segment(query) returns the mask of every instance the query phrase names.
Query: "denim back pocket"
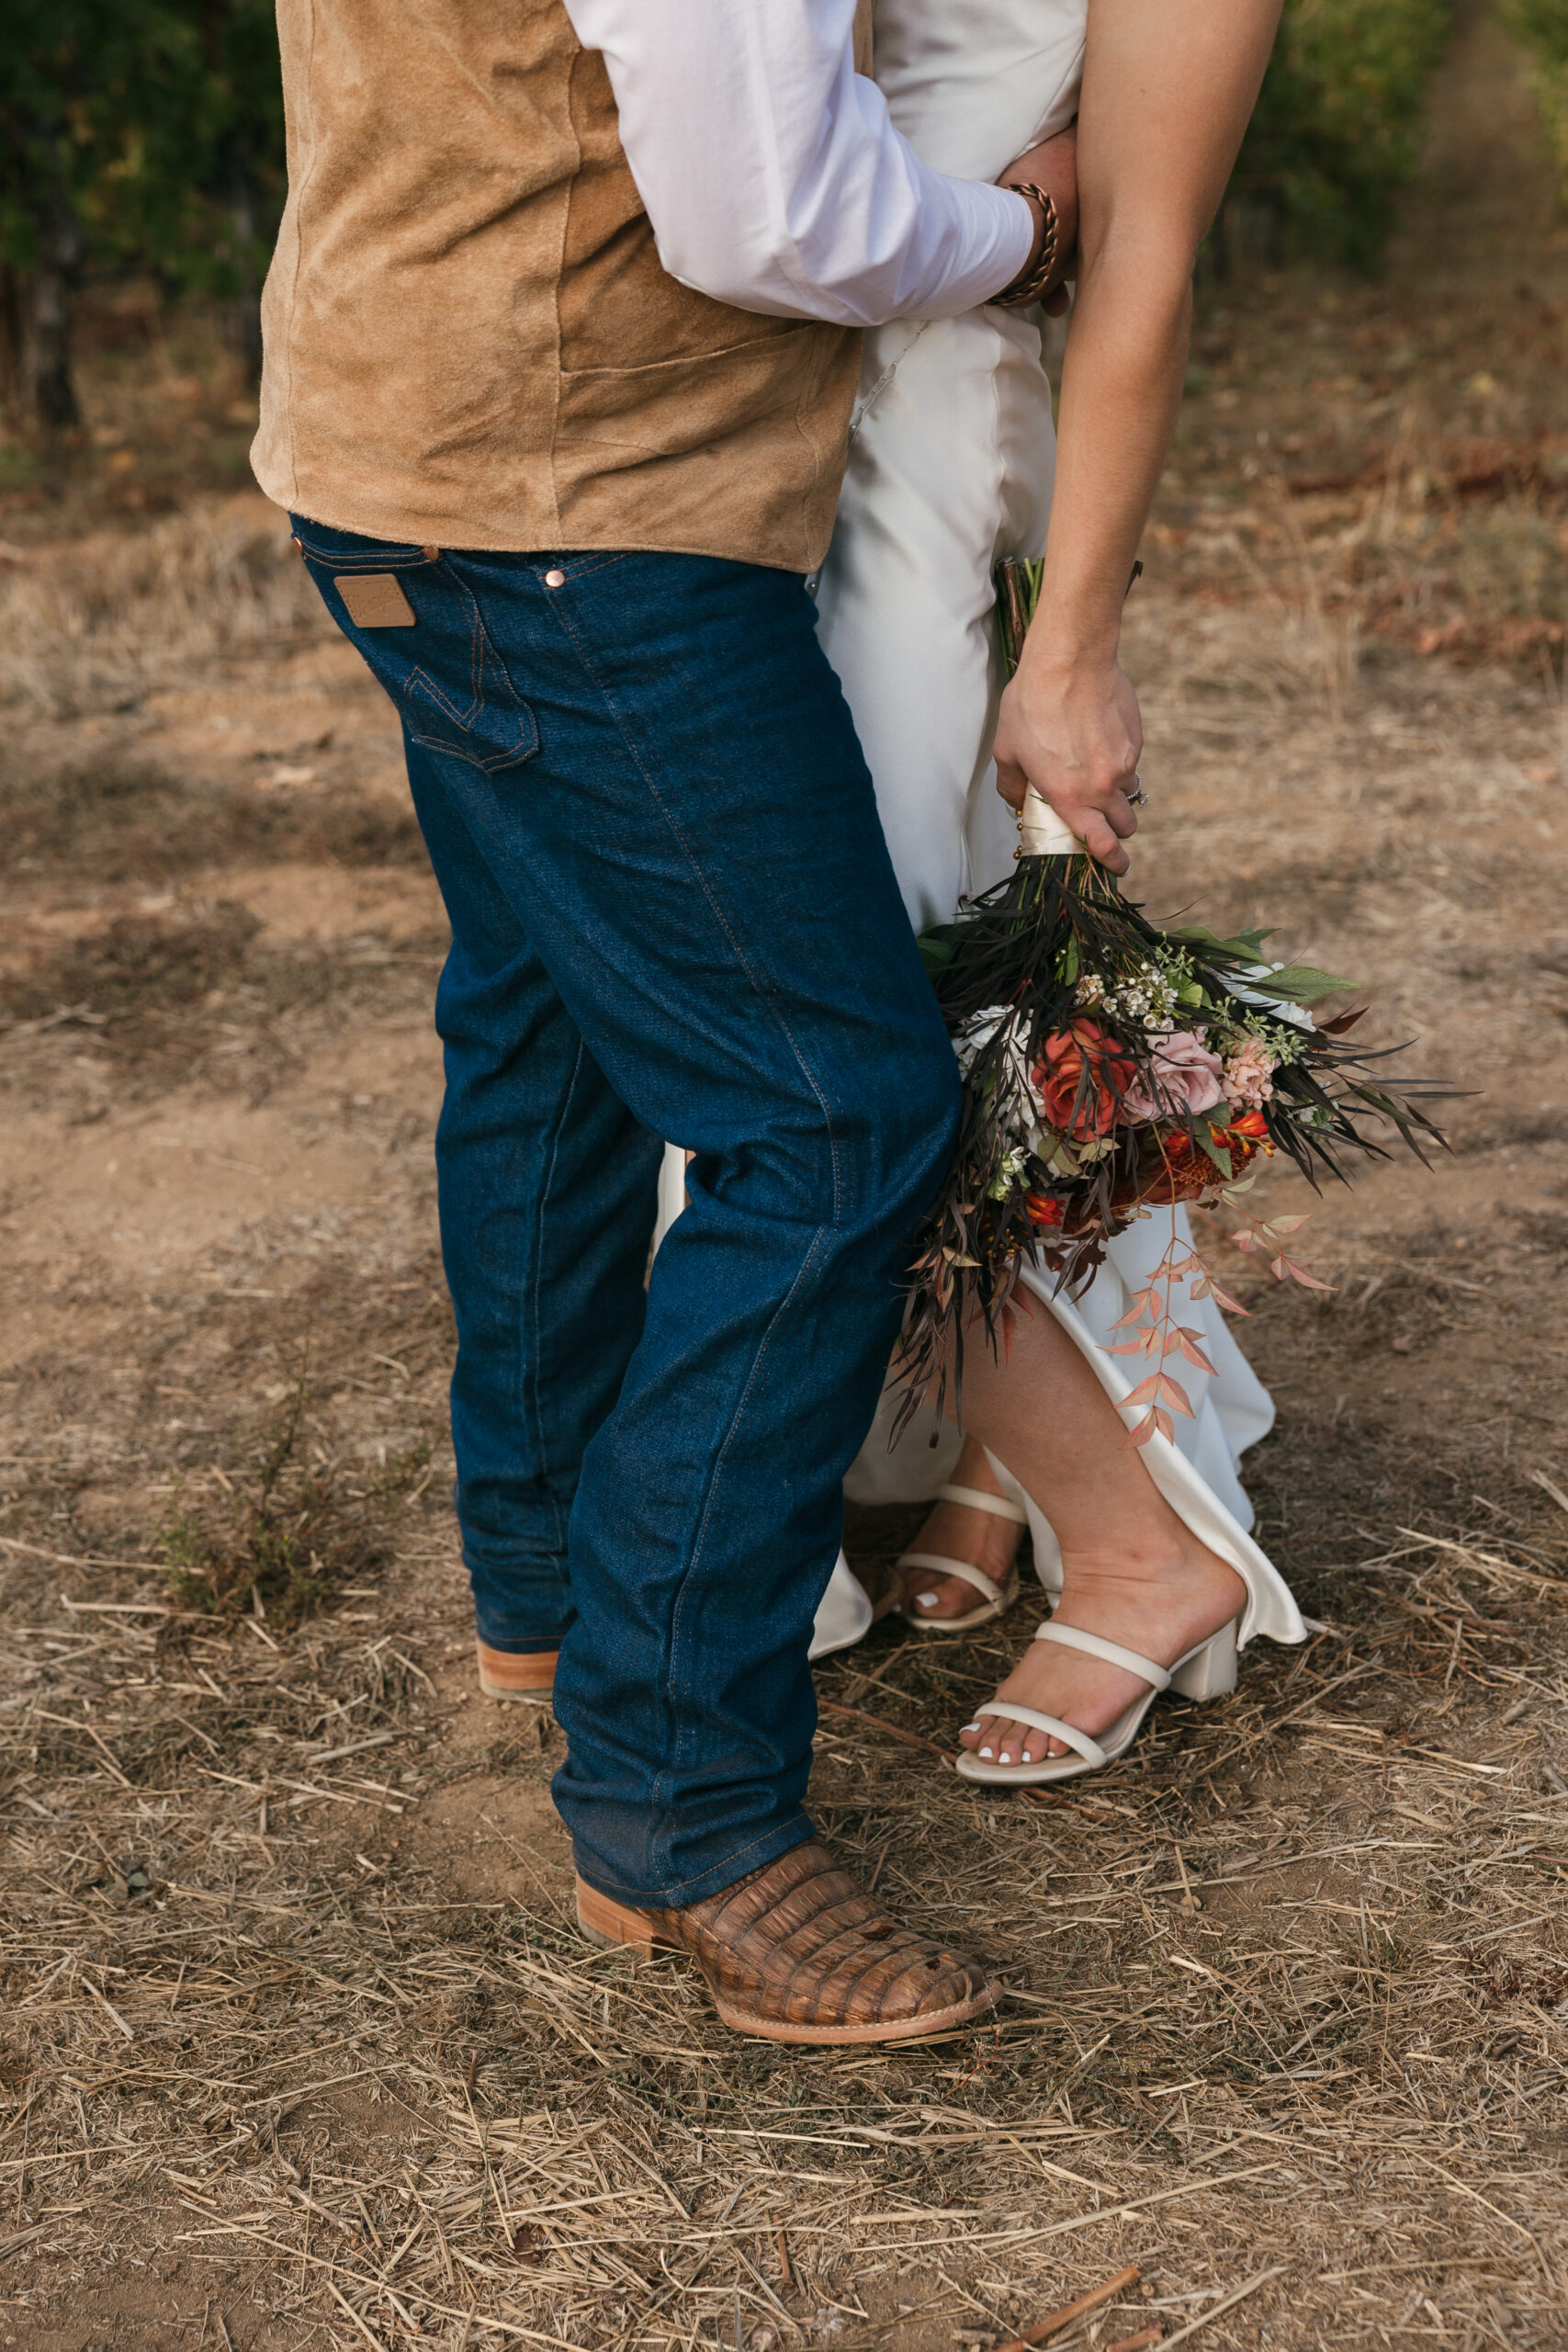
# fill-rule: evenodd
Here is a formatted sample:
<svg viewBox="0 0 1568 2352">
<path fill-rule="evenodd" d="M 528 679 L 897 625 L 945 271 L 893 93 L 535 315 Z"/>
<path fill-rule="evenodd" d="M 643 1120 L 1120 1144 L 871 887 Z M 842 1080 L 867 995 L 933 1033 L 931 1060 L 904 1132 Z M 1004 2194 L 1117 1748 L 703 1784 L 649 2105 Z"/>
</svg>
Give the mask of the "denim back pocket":
<svg viewBox="0 0 1568 2352">
<path fill-rule="evenodd" d="M 321 529 L 295 518 L 296 540 L 332 616 L 394 701 L 413 741 L 492 773 L 525 763 L 538 748 L 539 735 L 534 710 L 517 693 L 488 631 L 474 594 L 440 552 Z"/>
</svg>

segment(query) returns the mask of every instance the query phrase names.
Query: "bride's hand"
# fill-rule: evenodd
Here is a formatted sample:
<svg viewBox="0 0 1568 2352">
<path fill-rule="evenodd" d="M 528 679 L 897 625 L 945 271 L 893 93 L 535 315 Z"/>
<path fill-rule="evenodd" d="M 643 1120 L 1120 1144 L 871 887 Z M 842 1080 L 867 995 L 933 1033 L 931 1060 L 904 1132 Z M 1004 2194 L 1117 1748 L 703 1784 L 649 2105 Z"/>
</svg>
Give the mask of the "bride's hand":
<svg viewBox="0 0 1568 2352">
<path fill-rule="evenodd" d="M 1127 872 L 1131 861 L 1122 843 L 1137 831 L 1138 817 L 1130 798 L 1144 743 L 1136 692 L 1116 661 L 1057 662 L 1043 652 L 1032 659 L 1026 644 L 1025 657 L 1015 677 L 1003 693 L 995 745 L 998 792 L 1015 809 L 1021 805 L 1027 786 L 1032 785 L 1098 859 L 1117 875 Z"/>
</svg>

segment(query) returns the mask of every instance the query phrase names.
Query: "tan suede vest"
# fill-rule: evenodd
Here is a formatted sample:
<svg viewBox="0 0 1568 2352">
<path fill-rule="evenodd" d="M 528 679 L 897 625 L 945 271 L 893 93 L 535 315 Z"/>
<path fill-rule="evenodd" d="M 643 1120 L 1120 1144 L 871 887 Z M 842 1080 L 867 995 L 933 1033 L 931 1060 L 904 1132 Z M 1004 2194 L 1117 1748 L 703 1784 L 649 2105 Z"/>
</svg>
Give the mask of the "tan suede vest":
<svg viewBox="0 0 1568 2352">
<path fill-rule="evenodd" d="M 707 554 L 807 572 L 825 555 L 840 482 L 861 338 L 850 330 L 750 314 L 683 287 L 664 271 L 619 141 L 616 111 L 601 56 L 580 47 L 559 0 L 277 0 L 288 137 L 289 196 L 264 297 L 265 363 L 254 469 L 268 496 L 320 523 L 386 539 L 493 550 L 643 548 Z"/>
</svg>

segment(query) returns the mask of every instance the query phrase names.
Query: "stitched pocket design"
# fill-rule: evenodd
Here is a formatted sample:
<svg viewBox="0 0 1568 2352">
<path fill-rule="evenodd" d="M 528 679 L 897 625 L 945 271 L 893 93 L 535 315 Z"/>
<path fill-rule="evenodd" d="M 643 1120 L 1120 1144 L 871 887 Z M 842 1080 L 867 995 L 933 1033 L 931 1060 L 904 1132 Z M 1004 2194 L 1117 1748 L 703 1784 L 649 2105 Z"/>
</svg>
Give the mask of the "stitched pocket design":
<svg viewBox="0 0 1568 2352">
<path fill-rule="evenodd" d="M 345 539 L 335 544 L 301 536 L 300 548 L 333 617 L 393 699 L 414 741 L 492 773 L 522 764 L 538 750 L 539 733 L 534 710 L 518 694 L 484 622 L 476 596 L 448 560 L 433 550 L 358 547 Z M 412 623 L 356 624 L 340 582 L 384 580 L 390 574 L 412 616 Z M 362 611 L 378 609 L 371 598 L 353 598 Z"/>
</svg>

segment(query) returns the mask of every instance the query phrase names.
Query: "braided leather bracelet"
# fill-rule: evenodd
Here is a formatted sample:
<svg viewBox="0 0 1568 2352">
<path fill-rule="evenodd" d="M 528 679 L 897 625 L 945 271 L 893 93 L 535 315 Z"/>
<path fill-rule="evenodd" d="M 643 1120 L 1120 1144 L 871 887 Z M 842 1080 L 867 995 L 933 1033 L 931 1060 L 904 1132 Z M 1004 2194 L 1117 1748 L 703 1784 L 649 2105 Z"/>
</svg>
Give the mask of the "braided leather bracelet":
<svg viewBox="0 0 1568 2352">
<path fill-rule="evenodd" d="M 1059 220 L 1054 199 L 1036 185 L 1026 183 L 1010 183 L 1011 189 L 1041 206 L 1043 227 L 1040 252 L 1023 272 L 989 300 L 994 307 L 1021 308 L 1039 300 L 1046 290 L 1056 266 L 1059 239 Z"/>
</svg>

